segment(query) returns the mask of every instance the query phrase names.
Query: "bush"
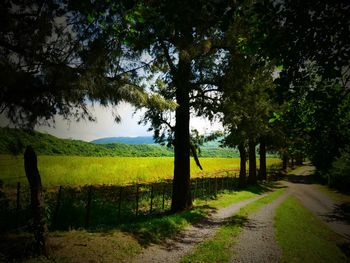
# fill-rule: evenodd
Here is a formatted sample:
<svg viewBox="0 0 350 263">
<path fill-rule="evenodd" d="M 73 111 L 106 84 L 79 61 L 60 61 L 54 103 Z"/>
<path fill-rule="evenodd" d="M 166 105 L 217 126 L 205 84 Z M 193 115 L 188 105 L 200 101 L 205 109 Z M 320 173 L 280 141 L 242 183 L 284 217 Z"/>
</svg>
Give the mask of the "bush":
<svg viewBox="0 0 350 263">
<path fill-rule="evenodd" d="M 341 153 L 340 157 L 339 157 L 332 163 L 332 167 L 329 171 L 328 176 L 328 182 L 330 186 L 339 189 L 339 190 L 348 191 L 350 190 L 350 146 L 347 146 Z"/>
</svg>

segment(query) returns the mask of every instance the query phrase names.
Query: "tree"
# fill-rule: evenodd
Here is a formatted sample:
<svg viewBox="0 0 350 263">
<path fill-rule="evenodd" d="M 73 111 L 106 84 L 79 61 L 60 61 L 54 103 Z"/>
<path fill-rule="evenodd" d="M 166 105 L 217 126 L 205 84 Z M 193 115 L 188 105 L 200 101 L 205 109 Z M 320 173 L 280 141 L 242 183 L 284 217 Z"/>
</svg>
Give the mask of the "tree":
<svg viewBox="0 0 350 263">
<path fill-rule="evenodd" d="M 144 74 L 148 80 L 154 80 L 154 84 L 149 87 L 150 91 L 160 95 L 166 99 L 177 101 L 177 107 L 175 113 L 170 111 L 159 111 L 149 106 L 143 121 L 150 122 L 156 138 L 160 143 L 166 140 L 174 146 L 175 157 L 174 162 L 174 175 L 172 205 L 171 210 L 175 212 L 190 208 L 192 204 L 190 188 L 190 154 L 191 150 L 190 133 L 190 116 L 191 112 L 212 117 L 216 109 L 216 103 L 218 99 L 217 79 L 221 72 L 221 66 L 225 64 L 225 53 L 223 49 L 230 46 L 232 35 L 230 35 L 229 25 L 234 13 L 238 10 L 236 6 L 225 1 L 174 1 L 160 0 L 156 1 L 135 3 L 132 10 L 128 15 L 129 19 L 129 30 L 135 33 L 129 38 L 134 54 L 147 54 L 153 62 Z"/>
<path fill-rule="evenodd" d="M 50 121 L 57 113 L 65 118 L 70 118 L 95 120 L 87 108 L 87 101 L 97 101 L 103 105 L 111 104 L 116 105 L 122 100 L 133 102 L 139 105 L 145 104 L 150 99 L 142 92 L 142 88 L 131 85 L 128 79 L 138 68 L 131 68 L 127 65 L 121 63 L 120 58 L 122 42 L 109 37 L 110 27 L 101 30 L 100 24 L 106 17 L 106 4 L 102 1 L 97 4 L 60 0 L 40 1 L 42 0 L 30 1 L 25 0 L 15 1 L 7 0 L 1 2 L 0 57 L 0 113 L 5 114 L 15 125 L 33 128 L 35 124 Z M 93 11 L 102 15 L 93 17 L 88 15 Z"/>
<path fill-rule="evenodd" d="M 233 57 L 231 66 L 227 68 L 225 79 L 223 83 L 224 96 L 223 109 L 225 126 L 228 127 L 229 135 L 226 139 L 229 144 L 239 146 L 241 158 L 245 156 L 244 148 L 246 144 L 248 146 L 249 166 L 248 184 L 255 184 L 257 180 L 256 167 L 256 146 L 260 140 L 261 163 L 262 173 L 265 180 L 266 173 L 266 153 L 264 143 L 269 132 L 269 117 L 273 108 L 273 104 L 270 97 L 274 87 L 272 80 L 272 67 L 261 62 L 258 57 L 243 51 L 236 53 L 231 57 Z M 241 173 L 243 183 L 243 177 L 244 173 Z"/>
<path fill-rule="evenodd" d="M 276 82 L 279 92 L 280 104 L 286 103 L 285 112 L 281 116 L 290 131 L 286 133 L 289 141 L 289 154 L 298 156 L 305 151 L 319 170 L 326 171 L 330 168 L 332 162 L 340 153 L 342 148 L 349 143 L 349 129 L 347 124 L 349 92 L 350 68 L 350 41 L 348 37 L 350 30 L 350 7 L 347 1 L 293 1 L 285 0 L 283 1 L 265 1 L 256 6 L 258 17 L 255 35 L 255 40 L 262 54 L 275 59 L 281 66 L 282 71 Z M 297 138 L 303 138 L 301 143 Z"/>
</svg>

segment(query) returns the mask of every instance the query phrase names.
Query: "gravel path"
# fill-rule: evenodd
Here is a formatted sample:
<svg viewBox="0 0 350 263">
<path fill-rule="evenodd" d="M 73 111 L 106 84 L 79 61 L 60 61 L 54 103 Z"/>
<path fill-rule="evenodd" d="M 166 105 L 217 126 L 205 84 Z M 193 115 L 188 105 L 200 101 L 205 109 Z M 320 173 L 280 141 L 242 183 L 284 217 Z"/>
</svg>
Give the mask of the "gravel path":
<svg viewBox="0 0 350 263">
<path fill-rule="evenodd" d="M 164 262 L 169 263 L 178 261 L 192 250 L 195 245 L 213 236 L 218 228 L 224 221 L 230 217 L 242 207 L 261 198 L 267 194 L 265 194 L 240 202 L 219 210 L 208 218 L 202 222 L 193 226 L 189 227 L 182 231 L 174 237 L 165 241 L 163 244 L 155 244 L 148 247 L 131 262 L 137 263 L 142 263 L 153 262 L 157 263 Z"/>
<path fill-rule="evenodd" d="M 257 212 L 248 216 L 248 220 L 236 243 L 233 248 L 233 256 L 230 262 L 279 262 L 281 258 L 281 250 L 277 244 L 275 239 L 274 218 L 276 208 L 286 199 L 288 195 L 293 195 L 308 209 L 329 226 L 332 230 L 340 235 L 345 239 L 340 242 L 350 242 L 350 226 L 344 217 L 339 216 L 339 208 L 341 204 L 335 202 L 325 194 L 309 183 L 308 175 L 313 174 L 314 168 L 310 166 L 305 166 L 297 170 L 295 175 L 289 177 L 289 182 L 284 182 L 284 185 L 288 187 L 284 193 L 275 200 L 265 206 Z M 220 225 L 242 207 L 265 196 L 265 194 L 230 206 L 220 210 L 199 224 L 190 227 L 182 231 L 173 238 L 159 245 L 152 245 L 144 250 L 133 262 L 135 263 L 160 262 L 165 262 L 169 263 L 178 261 L 187 254 L 199 243 L 212 237 Z"/>
<path fill-rule="evenodd" d="M 281 251 L 275 240 L 274 234 L 275 232 L 273 223 L 276 208 L 283 202 L 288 195 L 294 195 L 303 205 L 331 228 L 335 232 L 342 236 L 345 240 L 338 240 L 339 243 L 350 242 L 350 229 L 349 220 L 339 215 L 339 208 L 342 204 L 333 201 L 328 195 L 318 190 L 315 186 L 311 184 L 309 176 L 314 172 L 314 167 L 310 166 L 305 166 L 296 170 L 296 174 L 289 176 L 289 181 L 282 184 L 288 187 L 284 194 L 274 201 L 264 207 L 258 212 L 249 216 L 248 221 L 236 244 L 233 248 L 234 255 L 231 262 L 279 262 L 281 257 Z"/>
<path fill-rule="evenodd" d="M 273 262 L 279 262 L 282 254 L 280 249 L 275 240 L 274 221 L 275 210 L 286 198 L 289 194 L 289 190 L 285 192 L 275 200 L 265 206 L 256 213 L 250 214 L 242 232 L 239 236 L 237 241 L 233 248 L 233 256 L 230 262 L 264 262 L 268 263 Z"/>
<path fill-rule="evenodd" d="M 310 166 L 306 166 L 299 170 L 298 169 L 298 174 L 291 178 L 291 182 L 286 182 L 286 184 L 289 188 L 292 194 L 309 210 L 321 220 L 327 224 L 332 230 L 340 235 L 348 242 L 350 242 L 350 226 L 348 221 L 347 223 L 348 218 L 344 217 L 340 208 L 341 208 L 342 202 L 337 202 L 333 201 L 330 197 L 321 191 L 320 191 L 313 185 L 308 182 L 307 176 L 315 170 Z"/>
</svg>

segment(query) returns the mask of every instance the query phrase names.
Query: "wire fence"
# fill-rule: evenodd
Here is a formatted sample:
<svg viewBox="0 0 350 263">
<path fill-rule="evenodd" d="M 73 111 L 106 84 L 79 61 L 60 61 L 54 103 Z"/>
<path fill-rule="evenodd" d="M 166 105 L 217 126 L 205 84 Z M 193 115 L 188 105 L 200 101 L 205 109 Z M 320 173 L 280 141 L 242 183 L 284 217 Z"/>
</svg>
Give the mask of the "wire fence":
<svg viewBox="0 0 350 263">
<path fill-rule="evenodd" d="M 165 180 L 165 181 L 146 184 L 137 184 L 122 186 L 109 185 L 97 186 L 92 185 L 80 187 L 61 186 L 44 190 L 46 217 L 50 230 L 61 230 L 85 228 L 95 229 L 98 228 L 108 228 L 128 222 L 135 221 L 150 215 L 157 215 L 169 210 L 171 205 L 172 189 L 172 180 Z M 29 229 L 31 222 L 30 199 L 29 187 L 18 182 L 16 188 L 4 189 L 0 189 L 0 232 Z M 200 199 L 211 199 L 216 198 L 217 194 L 224 191 L 238 190 L 238 181 L 239 171 L 235 170 L 213 172 L 212 177 L 202 177 L 191 179 L 191 192 L 193 200 Z M 270 169 L 268 173 L 270 177 L 278 174 L 280 170 Z"/>
</svg>

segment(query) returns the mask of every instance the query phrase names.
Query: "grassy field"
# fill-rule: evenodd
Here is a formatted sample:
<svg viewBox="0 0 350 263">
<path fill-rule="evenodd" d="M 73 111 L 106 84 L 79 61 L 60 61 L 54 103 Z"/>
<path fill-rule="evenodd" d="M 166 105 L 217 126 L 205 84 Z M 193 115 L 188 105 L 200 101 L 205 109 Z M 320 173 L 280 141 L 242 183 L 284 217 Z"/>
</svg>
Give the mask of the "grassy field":
<svg viewBox="0 0 350 263">
<path fill-rule="evenodd" d="M 305 208 L 294 197 L 290 197 L 279 206 L 276 213 L 275 222 L 277 236 L 277 240 L 283 252 L 283 262 L 348 262 L 345 256 L 337 246 L 336 241 L 339 237 L 313 215 Z"/>
<path fill-rule="evenodd" d="M 103 184 L 116 185 L 123 185 L 136 182 L 151 182 L 166 179 L 171 179 L 173 172 L 173 157 L 89 157 L 67 156 L 38 156 L 38 163 L 39 171 L 42 177 L 43 185 L 47 187 L 62 185 L 84 185 L 88 184 L 95 185 Z M 17 181 L 26 182 L 26 178 L 23 178 L 24 174 L 23 162 L 22 158 L 9 155 L 0 155 L 0 180 L 3 180 L 5 185 L 14 185 Z M 192 159 L 191 162 L 191 171 L 192 177 L 197 177 L 204 173 L 205 174 L 221 170 L 239 169 L 239 158 L 200 158 L 204 170 L 201 172 Z M 280 160 L 276 158 L 268 158 L 267 163 L 270 165 L 279 164 Z"/>
</svg>

